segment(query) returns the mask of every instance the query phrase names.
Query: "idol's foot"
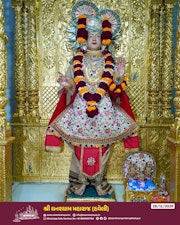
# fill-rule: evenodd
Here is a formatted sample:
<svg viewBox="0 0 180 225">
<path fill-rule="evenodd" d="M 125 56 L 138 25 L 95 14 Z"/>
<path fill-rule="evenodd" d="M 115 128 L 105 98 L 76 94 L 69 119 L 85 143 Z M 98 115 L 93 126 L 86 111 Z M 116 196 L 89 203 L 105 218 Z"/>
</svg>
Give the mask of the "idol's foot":
<svg viewBox="0 0 180 225">
<path fill-rule="evenodd" d="M 108 193 L 104 190 L 103 190 L 101 185 L 99 185 L 95 187 L 98 194 L 100 196 L 106 195 Z"/>
<path fill-rule="evenodd" d="M 74 191 L 74 194 L 81 196 L 82 196 L 85 190 L 86 186 L 84 183 L 82 186 Z"/>
</svg>

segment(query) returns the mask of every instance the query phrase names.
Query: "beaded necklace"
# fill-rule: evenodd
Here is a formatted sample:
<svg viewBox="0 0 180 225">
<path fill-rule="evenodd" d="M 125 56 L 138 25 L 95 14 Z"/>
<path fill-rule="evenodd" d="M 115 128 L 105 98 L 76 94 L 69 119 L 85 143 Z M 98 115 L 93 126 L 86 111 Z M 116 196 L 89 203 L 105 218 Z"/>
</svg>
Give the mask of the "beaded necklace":
<svg viewBox="0 0 180 225">
<path fill-rule="evenodd" d="M 87 103 L 87 107 L 86 112 L 88 116 L 92 118 L 99 113 L 98 108 L 98 104 L 108 90 L 112 91 L 115 93 L 120 93 L 124 89 L 122 85 L 116 85 L 113 80 L 114 74 L 113 75 L 114 69 L 114 61 L 112 56 L 110 52 L 106 50 L 102 51 L 104 58 L 105 63 L 104 64 L 104 69 L 98 86 L 95 92 L 96 93 L 90 93 L 89 88 L 85 80 L 85 78 L 82 66 L 83 58 L 86 53 L 86 51 L 85 50 L 81 50 L 77 52 L 77 53 L 74 57 L 73 61 L 74 73 L 74 81 L 76 85 L 76 88 L 81 96 L 85 99 Z"/>
<path fill-rule="evenodd" d="M 85 78 L 89 85 L 93 86 L 97 84 L 98 84 L 102 77 L 104 66 L 104 58 L 102 53 L 100 52 L 102 51 L 87 51 L 83 58 L 84 68 L 83 66 L 84 76 Z M 90 89 L 92 89 L 91 87 Z"/>
</svg>

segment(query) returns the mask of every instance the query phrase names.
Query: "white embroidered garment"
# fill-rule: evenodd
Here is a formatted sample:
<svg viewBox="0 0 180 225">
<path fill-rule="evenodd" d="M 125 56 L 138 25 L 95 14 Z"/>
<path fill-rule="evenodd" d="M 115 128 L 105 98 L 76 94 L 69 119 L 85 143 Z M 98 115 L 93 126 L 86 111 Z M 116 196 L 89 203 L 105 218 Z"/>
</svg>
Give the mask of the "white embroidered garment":
<svg viewBox="0 0 180 225">
<path fill-rule="evenodd" d="M 60 135 L 64 139 L 69 142 L 74 144 L 86 146 L 93 146 L 100 145 L 105 146 L 128 137 L 134 132 L 137 127 L 137 125 L 134 120 L 132 120 L 126 112 L 112 102 L 109 96 L 107 94 L 98 104 L 99 114 L 90 119 L 86 113 L 87 104 L 85 100 L 78 94 L 77 95 L 73 103 L 68 107 L 53 121 L 52 126 Z"/>
</svg>

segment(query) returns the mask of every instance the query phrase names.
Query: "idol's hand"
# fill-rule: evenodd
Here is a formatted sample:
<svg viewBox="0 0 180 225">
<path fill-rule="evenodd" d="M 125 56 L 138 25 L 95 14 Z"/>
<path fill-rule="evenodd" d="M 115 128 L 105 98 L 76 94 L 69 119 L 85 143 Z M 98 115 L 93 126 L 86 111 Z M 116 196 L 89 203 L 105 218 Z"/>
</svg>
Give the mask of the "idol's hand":
<svg viewBox="0 0 180 225">
<path fill-rule="evenodd" d="M 117 65 L 116 63 L 117 69 L 117 75 L 120 76 L 124 75 L 125 70 L 126 62 L 125 58 L 121 57 L 119 57 L 117 61 Z"/>
<path fill-rule="evenodd" d="M 58 71 L 59 76 L 57 81 L 58 83 L 66 88 L 69 88 L 71 86 L 71 82 L 70 79 L 63 74 L 59 72 Z"/>
</svg>

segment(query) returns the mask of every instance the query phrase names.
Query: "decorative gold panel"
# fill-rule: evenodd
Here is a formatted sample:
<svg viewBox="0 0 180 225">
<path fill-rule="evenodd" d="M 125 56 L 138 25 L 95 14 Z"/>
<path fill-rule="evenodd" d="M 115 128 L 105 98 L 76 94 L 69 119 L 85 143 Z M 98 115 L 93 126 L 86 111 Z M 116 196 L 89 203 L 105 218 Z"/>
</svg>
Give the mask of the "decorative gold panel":
<svg viewBox="0 0 180 225">
<path fill-rule="evenodd" d="M 142 192 L 131 191 L 127 189 L 126 191 L 125 189 L 124 198 L 125 202 L 152 202 L 154 197 L 156 197 L 158 195 L 158 191 L 154 190 L 155 191 L 144 192 L 140 191 Z"/>
<path fill-rule="evenodd" d="M 54 180 L 58 181 L 63 180 L 68 181 L 68 175 L 71 157 L 71 151 L 66 144 L 62 153 L 54 154 L 48 153 L 44 151 L 44 143 L 45 131 L 49 120 L 55 108 L 58 98 L 57 94 L 59 87 L 56 81 L 58 76 L 58 71 L 65 73 L 69 62 L 74 54 L 66 38 L 68 34 L 66 30 L 70 18 L 70 14 L 72 6 L 76 1 L 72 0 L 67 1 L 63 0 L 20 0 L 13 0 L 13 4 L 16 16 L 16 63 L 15 76 L 17 95 L 17 110 L 13 122 L 14 134 L 17 138 L 14 149 L 15 161 L 14 176 L 14 180 L 19 181 L 50 181 Z M 125 0 L 113 0 L 109 1 L 101 0 L 92 1 L 105 8 L 109 8 L 114 10 L 120 15 L 122 22 L 122 28 L 114 53 L 115 57 L 124 56 L 127 62 L 126 69 L 126 74 L 128 77 L 128 93 L 133 110 L 140 127 L 139 131 L 140 143 L 140 150 L 152 152 L 157 162 L 157 177 L 162 172 L 166 174 L 168 181 L 169 177 L 169 148 L 167 144 L 166 138 L 169 134 L 169 130 L 173 120 L 170 109 L 172 82 L 172 65 L 171 61 L 172 45 L 172 26 L 171 22 L 172 15 L 172 11 L 175 1 Z M 121 142 L 117 142 L 112 148 L 110 159 L 107 166 L 107 176 L 108 180 L 116 182 L 122 182 L 122 163 L 126 153 Z M 169 21 L 164 20 L 165 16 Z"/>
<path fill-rule="evenodd" d="M 165 125 L 161 126 L 163 125 L 155 125 L 157 126 L 150 125 L 146 127 L 147 133 L 147 148 L 146 146 L 147 151 L 152 152 L 150 153 L 154 156 L 156 163 L 156 183 L 158 183 L 160 178 L 161 173 L 162 173 L 166 176 L 167 180 L 168 184 L 169 183 L 170 171 L 169 158 L 170 160 L 170 152 L 168 144 L 166 139 L 170 132 L 169 133 L 170 127 L 170 125 L 163 124 Z"/>
<path fill-rule="evenodd" d="M 171 148 L 170 167 L 170 195 L 171 201 L 176 201 L 180 202 L 180 151 L 180 26 L 178 26 L 177 37 L 177 43 L 175 57 L 175 72 L 174 76 L 175 84 L 176 95 L 174 99 L 174 104 L 176 108 L 176 112 L 175 114 L 176 116 L 174 124 L 172 125 L 170 134 L 168 138 L 169 144 Z M 180 24 L 180 13 L 179 11 L 178 20 L 178 24 Z"/>
<path fill-rule="evenodd" d="M 2 141 L 0 141 L 0 163 L 1 167 L 0 174 L 0 202 L 8 202 L 12 201 L 12 143 L 13 143 L 15 138 L 10 136 L 10 131 L 6 132 L 6 140 Z"/>
</svg>

